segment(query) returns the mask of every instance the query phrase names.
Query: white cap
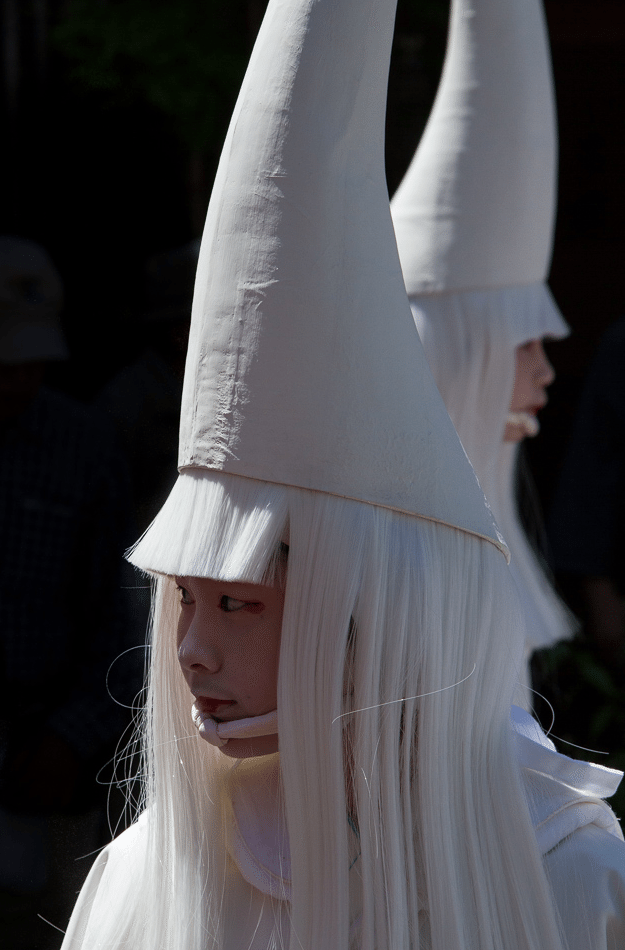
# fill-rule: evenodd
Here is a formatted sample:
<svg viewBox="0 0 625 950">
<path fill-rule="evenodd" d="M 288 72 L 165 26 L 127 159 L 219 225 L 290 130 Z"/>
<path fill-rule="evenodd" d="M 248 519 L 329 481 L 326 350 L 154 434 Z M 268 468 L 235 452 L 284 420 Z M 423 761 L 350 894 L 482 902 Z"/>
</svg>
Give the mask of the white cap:
<svg viewBox="0 0 625 950">
<path fill-rule="evenodd" d="M 546 279 L 551 257 L 556 195 L 556 136 L 554 94 L 544 14 L 540 0 L 452 0 L 447 55 L 435 103 L 416 154 L 392 202 L 393 217 L 408 295 L 446 291 L 481 290 L 538 283 Z"/>
<path fill-rule="evenodd" d="M 58 315 L 63 301 L 63 291 L 61 279 L 44 248 L 32 241 L 10 236 L 0 236 L 0 363 L 13 364 L 34 361 L 47 361 L 67 358 L 68 354 Z"/>
<path fill-rule="evenodd" d="M 212 194 L 198 265 L 183 395 L 179 461 L 180 477 L 171 495 L 185 497 L 184 480 L 199 470 L 210 470 L 339 495 L 441 522 L 488 539 L 503 549 L 501 538 L 429 371 L 408 305 L 393 232 L 384 169 L 384 130 L 387 81 L 395 6 L 388 0 L 270 0 L 227 135 Z M 169 539 L 167 564 L 150 562 L 160 530 L 159 515 L 131 558 L 139 567 L 175 572 L 177 539 Z"/>
</svg>

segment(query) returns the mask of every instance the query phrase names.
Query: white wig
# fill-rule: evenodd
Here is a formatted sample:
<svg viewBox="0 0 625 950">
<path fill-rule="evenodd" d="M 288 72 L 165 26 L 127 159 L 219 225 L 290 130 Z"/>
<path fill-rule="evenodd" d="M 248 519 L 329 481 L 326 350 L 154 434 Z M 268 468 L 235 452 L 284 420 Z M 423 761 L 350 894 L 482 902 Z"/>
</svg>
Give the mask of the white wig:
<svg viewBox="0 0 625 950">
<path fill-rule="evenodd" d="M 516 494 L 519 444 L 503 441 L 507 415 L 514 384 L 516 347 L 530 340 L 562 336 L 566 327 L 545 283 L 529 286 L 411 296 L 410 301 L 413 315 L 431 369 L 448 411 L 511 552 L 511 568 L 523 605 L 528 653 L 570 635 L 574 627 L 573 617 L 555 592 L 521 525 Z"/>
<path fill-rule="evenodd" d="M 509 725 L 510 696 L 520 663 L 516 600 L 504 559 L 493 545 L 464 532 L 412 516 L 318 492 L 283 487 L 230 475 L 204 473 L 186 483 L 203 515 L 207 543 L 196 573 L 226 580 L 268 582 L 280 540 L 288 530 L 289 550 L 278 687 L 280 762 L 292 868 L 290 943 L 275 932 L 275 946 L 299 950 L 349 950 L 349 899 L 363 910 L 357 946 L 368 950 L 563 950 L 556 915 L 537 846 Z M 151 817 L 149 852 L 122 913 L 102 922 L 102 949 L 234 950 L 224 942 L 221 913 L 227 892 L 220 787 L 231 762 L 199 738 L 190 716 L 191 699 L 176 658 L 177 603 L 172 578 L 158 580 L 145 751 L 147 767 L 145 804 Z M 348 815 L 361 840 L 356 875 L 349 874 Z M 177 528 L 194 533 L 192 519 Z"/>
</svg>

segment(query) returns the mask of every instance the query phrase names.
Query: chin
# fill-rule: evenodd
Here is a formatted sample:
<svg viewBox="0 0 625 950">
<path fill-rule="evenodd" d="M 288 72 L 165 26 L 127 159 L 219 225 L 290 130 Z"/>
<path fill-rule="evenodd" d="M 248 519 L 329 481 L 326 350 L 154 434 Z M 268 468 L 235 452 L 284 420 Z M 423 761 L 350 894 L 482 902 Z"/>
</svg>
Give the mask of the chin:
<svg viewBox="0 0 625 950">
<path fill-rule="evenodd" d="M 503 441 L 509 443 L 518 443 L 524 440 L 529 434 L 520 426 L 507 424 L 504 432 Z"/>
<path fill-rule="evenodd" d="M 278 752 L 278 734 L 262 736 L 251 738 L 232 738 L 223 746 L 218 749 L 224 755 L 234 759 L 239 759 L 269 755 L 274 754 Z"/>
</svg>

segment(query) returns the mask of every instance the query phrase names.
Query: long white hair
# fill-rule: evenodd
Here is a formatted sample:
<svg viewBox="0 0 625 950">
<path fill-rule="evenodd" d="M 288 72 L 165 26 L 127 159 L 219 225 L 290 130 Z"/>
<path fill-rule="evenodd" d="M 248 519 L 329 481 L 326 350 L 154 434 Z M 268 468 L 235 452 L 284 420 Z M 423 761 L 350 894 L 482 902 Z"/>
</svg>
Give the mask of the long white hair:
<svg viewBox="0 0 625 950">
<path fill-rule="evenodd" d="M 515 347 L 530 340 L 566 334 L 566 327 L 546 285 L 541 284 L 470 292 L 466 291 L 414 296 L 410 298 L 412 312 L 431 369 L 446 406 L 511 553 L 511 569 L 523 605 L 526 643 L 529 652 L 570 636 L 575 627 L 573 616 L 556 594 L 521 524 L 516 493 L 519 444 L 502 441 L 513 390 L 515 373 Z"/>
<path fill-rule="evenodd" d="M 281 540 L 288 533 L 289 549 L 278 685 L 280 760 L 292 866 L 290 950 L 349 950 L 349 889 L 357 886 L 356 904 L 363 910 L 358 947 L 371 950 L 562 950 L 560 931 L 531 822 L 509 723 L 510 699 L 521 660 L 516 597 L 504 559 L 492 544 L 451 528 L 355 501 L 233 476 L 202 473 L 188 478 L 188 496 L 182 510 L 161 512 L 188 547 L 183 573 L 256 583 L 270 582 Z M 191 698 L 176 658 L 177 596 L 172 578 L 162 576 L 157 586 L 145 744 L 146 770 L 144 807 L 149 811 L 149 847 L 123 910 L 102 921 L 102 947 L 142 950 L 244 950 L 224 945 L 220 914 L 224 899 L 225 853 L 219 795 L 225 773 L 233 763 L 198 737 L 191 719 Z M 358 831 L 361 851 L 355 875 L 349 873 L 348 824 Z"/>
</svg>

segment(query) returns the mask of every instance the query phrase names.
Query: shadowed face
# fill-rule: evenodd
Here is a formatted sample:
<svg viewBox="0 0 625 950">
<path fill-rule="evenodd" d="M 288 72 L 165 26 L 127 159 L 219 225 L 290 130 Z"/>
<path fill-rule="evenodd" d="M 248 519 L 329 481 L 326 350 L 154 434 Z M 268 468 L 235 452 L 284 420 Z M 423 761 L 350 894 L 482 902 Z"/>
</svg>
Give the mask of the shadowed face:
<svg viewBox="0 0 625 950">
<path fill-rule="evenodd" d="M 515 351 L 515 380 L 508 418 L 504 434 L 504 441 L 513 442 L 520 442 L 527 436 L 534 436 L 540 431 L 536 413 L 547 404 L 546 388 L 554 381 L 555 373 L 545 353 L 542 340 L 537 339 L 518 346 Z"/>
<path fill-rule="evenodd" d="M 277 705 L 277 682 L 284 595 L 283 586 L 272 587 L 236 582 L 222 582 L 207 578 L 176 577 L 176 582 L 180 591 L 182 608 L 178 628 L 178 658 L 187 683 L 196 700 L 196 706 L 203 714 L 208 714 L 218 723 L 259 716 L 275 710 Z M 278 736 L 274 735 L 243 739 L 230 739 L 222 749 L 224 754 L 238 758 L 278 751 Z"/>
</svg>

